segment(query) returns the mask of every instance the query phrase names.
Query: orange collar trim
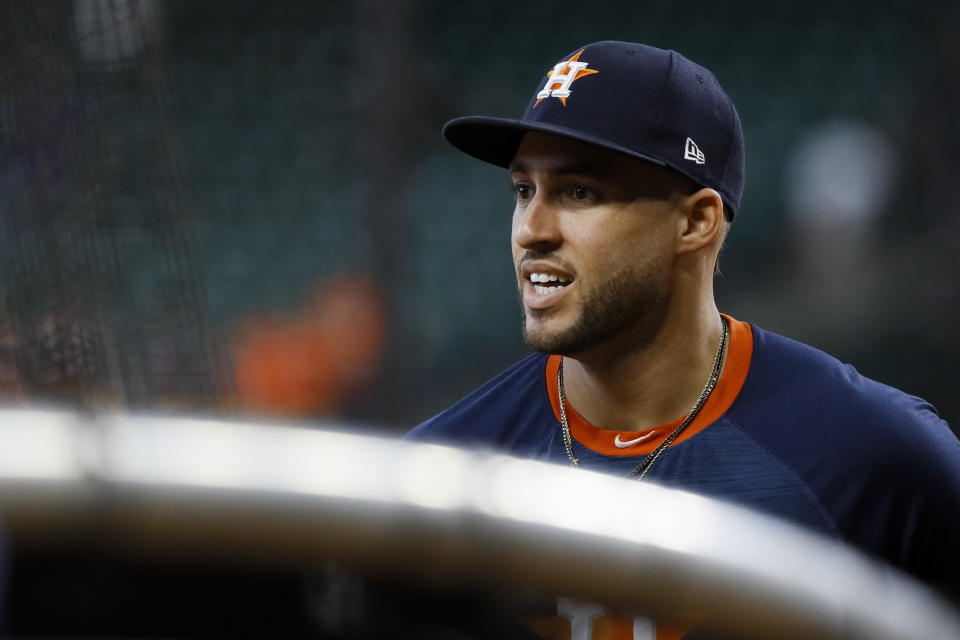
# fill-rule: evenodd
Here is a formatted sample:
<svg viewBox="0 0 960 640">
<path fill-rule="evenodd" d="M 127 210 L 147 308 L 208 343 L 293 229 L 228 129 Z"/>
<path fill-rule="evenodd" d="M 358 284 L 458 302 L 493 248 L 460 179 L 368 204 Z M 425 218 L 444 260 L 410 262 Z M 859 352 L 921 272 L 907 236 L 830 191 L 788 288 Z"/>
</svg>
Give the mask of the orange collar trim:
<svg viewBox="0 0 960 640">
<path fill-rule="evenodd" d="M 729 343 L 725 364 L 719 380 L 713 391 L 694 420 L 670 446 L 686 441 L 719 419 L 730 407 L 737 397 L 745 381 L 752 357 L 753 345 L 752 331 L 749 324 L 735 320 L 729 316 L 723 315 L 729 326 Z M 603 454 L 617 456 L 634 456 L 650 454 L 678 426 L 686 416 L 682 416 L 671 422 L 644 431 L 618 431 L 600 428 L 588 423 L 567 401 L 565 406 L 571 436 L 586 447 Z M 561 358 L 557 355 L 550 355 L 545 369 L 546 385 L 552 409 L 558 423 L 560 418 L 557 375 Z M 620 448 L 615 442 L 627 443 L 642 438 L 640 442 Z"/>
</svg>

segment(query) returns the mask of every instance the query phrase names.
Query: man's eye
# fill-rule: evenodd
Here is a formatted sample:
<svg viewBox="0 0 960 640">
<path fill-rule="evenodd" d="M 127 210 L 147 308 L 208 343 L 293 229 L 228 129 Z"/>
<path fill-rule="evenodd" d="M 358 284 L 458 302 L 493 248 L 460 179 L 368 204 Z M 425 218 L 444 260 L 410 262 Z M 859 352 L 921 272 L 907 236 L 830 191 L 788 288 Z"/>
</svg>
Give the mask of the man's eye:
<svg viewBox="0 0 960 640">
<path fill-rule="evenodd" d="M 515 194 L 518 199 L 527 199 L 530 195 L 530 186 L 523 184 L 513 184 L 513 190 Z"/>
<path fill-rule="evenodd" d="M 585 186 L 579 185 L 573 188 L 572 194 L 575 200 L 583 201 L 588 199 L 590 194 L 589 190 Z"/>
</svg>

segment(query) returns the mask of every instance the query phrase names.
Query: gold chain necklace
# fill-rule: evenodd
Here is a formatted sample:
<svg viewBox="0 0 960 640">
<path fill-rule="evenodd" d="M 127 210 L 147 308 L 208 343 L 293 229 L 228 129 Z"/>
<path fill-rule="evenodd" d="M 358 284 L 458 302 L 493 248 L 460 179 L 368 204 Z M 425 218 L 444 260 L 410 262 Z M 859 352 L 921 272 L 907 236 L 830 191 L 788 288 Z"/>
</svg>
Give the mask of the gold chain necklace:
<svg viewBox="0 0 960 640">
<path fill-rule="evenodd" d="M 642 480 L 652 465 L 668 446 L 674 442 L 697 416 L 718 382 L 720 376 L 722 360 L 728 337 L 728 329 L 726 321 L 721 317 L 722 330 L 720 340 L 709 378 L 694 405 L 683 421 L 652 453 L 645 457 L 641 463 L 626 475 L 627 478 L 637 476 Z M 563 382 L 563 361 L 562 357 L 558 368 L 557 381 L 560 408 L 561 428 L 567 453 L 572 467 L 579 467 L 579 459 L 574 456 L 571 436 L 565 409 L 565 396 Z"/>
</svg>

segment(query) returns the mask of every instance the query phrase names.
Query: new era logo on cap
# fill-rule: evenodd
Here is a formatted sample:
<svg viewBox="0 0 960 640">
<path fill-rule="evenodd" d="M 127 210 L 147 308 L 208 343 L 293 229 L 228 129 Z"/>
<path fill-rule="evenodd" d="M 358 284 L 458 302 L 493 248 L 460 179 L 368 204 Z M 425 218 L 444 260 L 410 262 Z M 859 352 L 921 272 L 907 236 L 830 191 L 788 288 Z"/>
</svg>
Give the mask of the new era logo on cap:
<svg viewBox="0 0 960 640">
<path fill-rule="evenodd" d="M 705 164 L 705 155 L 691 138 L 687 137 L 686 140 L 684 154 L 684 159 L 693 161 L 700 165 Z"/>
</svg>

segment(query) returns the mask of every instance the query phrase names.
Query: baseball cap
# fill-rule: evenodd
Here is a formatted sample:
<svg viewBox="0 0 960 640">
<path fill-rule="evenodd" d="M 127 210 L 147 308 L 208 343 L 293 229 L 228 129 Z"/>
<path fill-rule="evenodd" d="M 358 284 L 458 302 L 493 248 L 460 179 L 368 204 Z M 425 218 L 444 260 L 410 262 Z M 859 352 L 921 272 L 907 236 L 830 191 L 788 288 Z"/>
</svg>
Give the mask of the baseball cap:
<svg viewBox="0 0 960 640">
<path fill-rule="evenodd" d="M 520 119 L 474 116 L 459 117 L 444 124 L 443 135 L 451 144 L 471 156 L 505 168 L 510 165 L 525 132 L 538 131 L 593 144 L 675 170 L 701 185 L 718 191 L 731 218 L 740 207 L 744 180 L 744 142 L 740 121 L 734 105 L 710 71 L 673 51 L 637 43 L 604 41 L 582 46 L 559 60 L 541 81 Z"/>
</svg>

